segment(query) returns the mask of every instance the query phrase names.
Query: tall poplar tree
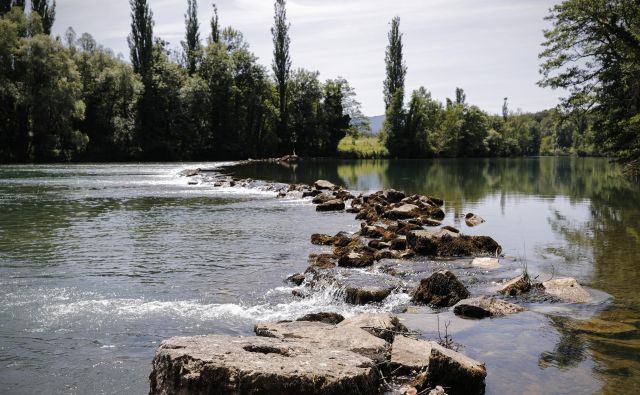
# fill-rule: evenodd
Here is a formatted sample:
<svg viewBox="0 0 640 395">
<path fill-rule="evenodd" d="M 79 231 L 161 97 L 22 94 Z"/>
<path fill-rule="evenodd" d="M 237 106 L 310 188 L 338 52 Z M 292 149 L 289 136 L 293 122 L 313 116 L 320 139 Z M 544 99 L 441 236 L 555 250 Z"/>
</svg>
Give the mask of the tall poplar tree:
<svg viewBox="0 0 640 395">
<path fill-rule="evenodd" d="M 31 7 L 32 11 L 37 13 L 41 17 L 43 29 L 44 33 L 50 35 L 51 31 L 55 18 L 55 12 L 56 4 L 55 0 L 54 0 L 50 6 L 48 0 L 31 0 Z"/>
<path fill-rule="evenodd" d="M 274 49 L 273 53 L 274 57 L 272 64 L 272 69 L 274 73 L 279 103 L 278 102 L 279 116 L 277 134 L 280 141 L 280 148 L 282 154 L 291 148 L 292 138 L 288 134 L 287 121 L 288 117 L 287 108 L 287 87 L 290 76 L 291 61 L 289 52 L 290 40 L 288 32 L 290 25 L 287 21 L 286 14 L 286 0 L 276 0 L 274 7 L 274 25 L 271 29 L 273 39 Z"/>
<path fill-rule="evenodd" d="M 405 144 L 409 143 L 403 138 L 404 116 L 403 104 L 404 98 L 404 85 L 407 68 L 403 59 L 403 52 L 402 35 L 399 30 L 400 18 L 395 16 L 391 22 L 391 29 L 388 35 L 389 42 L 387 47 L 385 56 L 386 72 L 386 78 L 384 82 L 384 96 L 386 115 L 384 128 L 386 133 L 386 144 L 391 154 L 396 157 L 402 156 Z"/>
<path fill-rule="evenodd" d="M 134 68 L 134 71 L 142 76 L 143 80 L 149 78 L 153 59 L 153 15 L 146 0 L 130 0 L 132 21 L 131 26 L 131 32 L 127 40 L 130 50 L 131 62 Z"/>
<path fill-rule="evenodd" d="M 185 25 L 186 29 L 185 40 L 182 44 L 185 55 L 185 59 L 186 67 L 189 73 L 190 74 L 194 74 L 198 67 L 201 55 L 201 48 L 199 26 L 197 15 L 197 0 L 187 0 L 188 6 L 187 12 L 185 15 Z"/>
<path fill-rule="evenodd" d="M 220 30 L 218 12 L 216 4 L 214 2 L 213 7 L 214 12 L 211 21 L 211 41 L 214 43 L 218 43 L 220 40 Z"/>
</svg>

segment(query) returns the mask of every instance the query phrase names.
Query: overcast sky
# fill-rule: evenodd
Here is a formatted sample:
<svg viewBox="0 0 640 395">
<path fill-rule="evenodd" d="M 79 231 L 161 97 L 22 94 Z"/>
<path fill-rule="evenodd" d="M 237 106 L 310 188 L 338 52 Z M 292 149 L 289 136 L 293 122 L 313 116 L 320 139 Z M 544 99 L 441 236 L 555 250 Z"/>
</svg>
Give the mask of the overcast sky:
<svg viewBox="0 0 640 395">
<path fill-rule="evenodd" d="M 408 70 L 406 85 L 407 92 L 424 85 L 439 100 L 454 96 L 455 88 L 462 87 L 466 92 L 468 101 L 492 113 L 500 113 L 503 97 L 509 97 L 510 108 L 534 111 L 556 106 L 560 92 L 537 87 L 540 45 L 543 40 L 542 29 L 549 25 L 543 18 L 555 0 L 287 0 L 288 18 L 291 24 L 291 55 L 294 67 L 320 71 L 322 79 L 344 76 L 355 89 L 367 115 L 383 114 L 382 85 L 385 71 L 384 56 L 390 20 L 395 16 L 402 18 L 400 28 L 404 36 L 404 54 Z M 128 58 L 127 36 L 130 28 L 129 0 L 58 0 L 54 33 L 61 35 L 71 25 L 78 34 L 89 32 L 101 44 Z M 269 0 L 216 0 L 222 26 L 230 25 L 242 32 L 262 64 L 269 66 L 272 58 L 271 26 L 273 22 L 273 2 Z M 149 0 L 155 22 L 154 34 L 177 46 L 183 37 L 186 0 Z M 199 1 L 199 15 L 202 38 L 210 33 L 209 21 L 212 14 L 212 0 Z"/>
</svg>

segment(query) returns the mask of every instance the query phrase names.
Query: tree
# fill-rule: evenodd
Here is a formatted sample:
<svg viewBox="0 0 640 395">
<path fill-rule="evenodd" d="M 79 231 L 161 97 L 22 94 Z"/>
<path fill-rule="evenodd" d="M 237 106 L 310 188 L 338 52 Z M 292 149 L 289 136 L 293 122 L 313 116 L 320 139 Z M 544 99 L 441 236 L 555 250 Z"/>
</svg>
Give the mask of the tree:
<svg viewBox="0 0 640 395">
<path fill-rule="evenodd" d="M 45 34 L 49 35 L 55 19 L 55 12 L 56 4 L 55 0 L 54 0 L 50 6 L 48 0 L 31 0 L 31 10 L 39 15 L 42 21 L 42 26 Z"/>
<path fill-rule="evenodd" d="M 544 51 L 539 55 L 544 60 L 541 67 L 542 79 L 539 84 L 546 87 L 567 89 L 570 93 L 563 103 L 567 108 L 591 109 L 596 117 L 594 130 L 599 130 L 596 139 L 606 152 L 620 156 L 630 164 L 632 169 L 640 169 L 640 4 L 635 0 L 567 0 L 552 8 L 547 18 L 554 24 L 545 34 Z"/>
<path fill-rule="evenodd" d="M 185 57 L 185 65 L 190 75 L 195 73 L 199 65 L 201 54 L 201 47 L 199 29 L 199 25 L 197 15 L 197 0 L 187 0 L 188 6 L 187 12 L 185 15 L 185 41 L 182 42 L 182 45 Z"/>
<path fill-rule="evenodd" d="M 461 104 L 461 105 L 465 104 L 466 100 L 466 95 L 463 89 L 461 88 L 456 88 L 455 95 L 456 96 L 455 103 L 457 104 Z"/>
<path fill-rule="evenodd" d="M 274 4 L 274 25 L 271 29 L 272 37 L 274 46 L 272 68 L 275 78 L 278 95 L 278 108 L 279 112 L 278 135 L 280 141 L 281 153 L 289 152 L 292 147 L 292 139 L 287 129 L 287 87 L 290 76 L 291 61 L 289 52 L 290 38 L 288 32 L 291 25 L 287 22 L 286 13 L 286 0 L 277 0 Z"/>
<path fill-rule="evenodd" d="M 404 112 L 403 108 L 404 102 L 404 85 L 407 68 L 403 60 L 403 52 L 402 35 L 399 31 L 400 17 L 394 17 L 391 22 L 391 28 L 388 34 L 388 44 L 385 55 L 386 74 L 386 78 L 384 82 L 385 120 L 384 128 L 387 140 L 386 144 L 391 155 L 396 157 L 401 156 L 407 140 L 402 136 L 404 121 Z"/>
<path fill-rule="evenodd" d="M 146 0 L 130 0 L 130 4 L 132 9 L 131 16 L 132 20 L 131 27 L 131 32 L 127 39 L 130 50 L 131 62 L 135 72 L 141 75 L 144 80 L 149 78 L 153 60 L 153 14 Z"/>
<path fill-rule="evenodd" d="M 219 20 L 217 8 L 216 4 L 213 4 L 213 15 L 210 22 L 211 26 L 211 41 L 214 43 L 218 43 L 220 40 L 220 33 Z"/>
<path fill-rule="evenodd" d="M 441 104 L 431 98 L 431 94 L 423 87 L 420 88 L 412 93 L 406 119 L 406 136 L 412 143 L 407 145 L 408 151 L 407 156 L 416 158 L 421 157 L 427 157 L 433 155 L 434 149 L 434 139 L 442 114 L 443 109 Z"/>
<path fill-rule="evenodd" d="M 508 99 L 506 96 L 503 101 L 502 110 L 502 116 L 504 121 L 506 121 L 508 117 L 509 113 L 508 104 Z"/>
</svg>

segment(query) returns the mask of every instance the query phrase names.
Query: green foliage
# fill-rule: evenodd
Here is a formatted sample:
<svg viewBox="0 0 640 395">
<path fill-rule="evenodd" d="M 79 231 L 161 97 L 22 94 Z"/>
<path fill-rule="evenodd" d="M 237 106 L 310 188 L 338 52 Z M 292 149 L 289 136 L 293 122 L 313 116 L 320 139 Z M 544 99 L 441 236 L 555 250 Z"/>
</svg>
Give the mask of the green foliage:
<svg viewBox="0 0 640 395">
<path fill-rule="evenodd" d="M 54 0 L 50 6 L 48 0 L 31 0 L 31 8 L 32 12 L 37 13 L 40 17 L 42 21 L 43 30 L 45 34 L 49 35 L 55 19 L 55 12 L 56 4 Z"/>
<path fill-rule="evenodd" d="M 185 55 L 185 61 L 186 67 L 190 75 L 195 73 L 199 65 L 201 54 L 201 47 L 199 29 L 199 25 L 197 15 L 197 0 L 187 0 L 188 5 L 187 12 L 185 15 L 185 39 L 182 43 L 183 50 Z"/>
<path fill-rule="evenodd" d="M 405 121 L 404 104 L 404 85 L 407 68 L 403 59 L 403 52 L 402 35 L 399 30 L 400 18 L 395 16 L 391 22 L 391 28 L 388 34 L 388 43 L 385 55 L 386 77 L 383 85 L 384 89 L 385 115 L 384 131 L 386 138 L 386 145 L 391 155 L 395 157 L 406 155 L 407 144 L 410 140 L 404 135 L 405 131 L 404 126 Z"/>
<path fill-rule="evenodd" d="M 130 50 L 131 62 L 135 72 L 141 75 L 145 81 L 145 85 L 151 71 L 153 56 L 153 28 L 154 24 L 153 19 L 153 15 L 148 5 L 146 0 L 130 0 L 132 21 L 131 26 L 131 32 L 127 39 Z"/>
<path fill-rule="evenodd" d="M 389 156 L 389 153 L 381 139 L 377 137 L 363 136 L 353 137 L 355 136 L 346 136 L 339 142 L 338 149 L 338 156 L 345 158 L 364 159 L 381 158 L 385 158 Z"/>
<path fill-rule="evenodd" d="M 580 115 L 586 113 L 593 117 L 593 126 L 596 145 L 607 153 L 617 155 L 631 163 L 640 163 L 640 131 L 637 120 L 640 110 L 640 3 L 634 0 L 566 0 L 552 8 L 547 19 L 553 23 L 551 30 L 545 31 L 544 51 L 539 56 L 544 60 L 541 69 L 543 77 L 539 85 L 554 88 L 563 88 L 569 90 L 569 96 L 563 100 L 563 106 Z M 558 144 L 567 147 L 570 138 L 572 144 L 586 145 L 580 137 L 575 141 L 565 132 Z M 589 129 L 578 123 L 577 127 L 583 135 Z"/>
<path fill-rule="evenodd" d="M 279 115 L 278 132 L 279 144 L 282 149 L 281 153 L 288 153 L 295 143 L 291 138 L 291 134 L 287 129 L 288 119 L 287 104 L 288 100 L 287 95 L 287 88 L 289 84 L 291 61 L 289 52 L 290 38 L 288 32 L 291 25 L 287 22 L 286 11 L 286 0 L 276 0 L 274 7 L 274 25 L 271 29 L 273 44 L 274 46 L 272 68 L 275 78 L 278 96 L 278 104 Z"/>
</svg>

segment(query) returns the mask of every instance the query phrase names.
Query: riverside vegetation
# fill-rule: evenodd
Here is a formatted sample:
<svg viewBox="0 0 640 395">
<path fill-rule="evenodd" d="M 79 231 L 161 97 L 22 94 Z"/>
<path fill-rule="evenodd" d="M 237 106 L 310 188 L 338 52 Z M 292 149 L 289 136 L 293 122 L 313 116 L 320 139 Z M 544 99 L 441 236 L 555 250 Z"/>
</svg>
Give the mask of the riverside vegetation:
<svg viewBox="0 0 640 395">
<path fill-rule="evenodd" d="M 188 0 L 185 18 L 185 36 L 180 49 L 172 49 L 169 43 L 154 35 L 153 13 L 146 0 L 131 0 L 130 64 L 98 44 L 87 32 L 78 37 L 71 27 L 63 37 L 50 37 L 55 17 L 55 2 L 33 0 L 28 8 L 24 0 L 1 0 L 0 5 L 0 162 L 25 162 L 144 160 L 208 160 L 257 158 L 296 153 L 302 156 L 336 156 L 339 142 L 342 156 L 411 158 L 569 154 L 618 156 L 636 169 L 640 150 L 638 115 L 640 99 L 638 85 L 640 6 L 632 0 L 567 0 L 549 10 L 552 28 L 545 32 L 541 86 L 567 89 L 570 94 L 557 108 L 533 114 L 511 111 L 505 97 L 502 114 L 491 115 L 468 103 L 463 88 L 455 89 L 455 98 L 440 104 L 422 87 L 413 91 L 405 104 L 405 66 L 399 17 L 392 20 L 385 60 L 387 74 L 383 85 L 387 118 L 379 142 L 356 139 L 368 130 L 368 120 L 362 113 L 353 89 L 343 77 L 320 82 L 318 72 L 291 68 L 289 25 L 285 0 L 276 1 L 272 32 L 274 48 L 271 73 L 257 62 L 241 32 L 231 27 L 222 28 L 216 8 L 206 38 L 201 34 L 196 0 Z M 355 139 L 364 144 L 348 144 Z"/>
</svg>

